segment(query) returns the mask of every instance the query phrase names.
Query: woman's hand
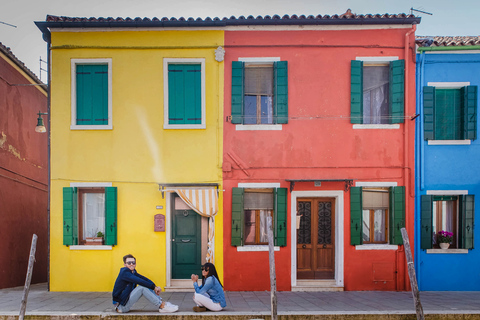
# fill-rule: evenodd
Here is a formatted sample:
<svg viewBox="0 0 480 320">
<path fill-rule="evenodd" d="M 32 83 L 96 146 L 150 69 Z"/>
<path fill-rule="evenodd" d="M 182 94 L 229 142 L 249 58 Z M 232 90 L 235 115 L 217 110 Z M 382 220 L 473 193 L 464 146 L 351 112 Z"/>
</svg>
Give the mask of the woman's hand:
<svg viewBox="0 0 480 320">
<path fill-rule="evenodd" d="M 199 277 L 198 276 L 198 275 L 193 274 L 191 275 L 191 279 L 193 282 L 197 282 Z"/>
</svg>

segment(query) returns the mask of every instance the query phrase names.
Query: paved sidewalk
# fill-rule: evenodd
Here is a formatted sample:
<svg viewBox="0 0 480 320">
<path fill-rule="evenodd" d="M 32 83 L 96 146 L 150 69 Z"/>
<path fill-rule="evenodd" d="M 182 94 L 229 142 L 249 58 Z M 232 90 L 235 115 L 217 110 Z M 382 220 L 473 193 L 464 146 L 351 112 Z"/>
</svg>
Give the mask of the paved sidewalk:
<svg viewBox="0 0 480 320">
<path fill-rule="evenodd" d="M 343 292 L 278 292 L 278 314 L 282 315 L 373 314 L 415 314 L 415 309 L 411 292 L 349 291 Z M 27 315 L 46 315 L 55 316 L 78 315 L 90 315 L 107 316 L 115 313 L 113 311 L 110 292 L 48 292 L 46 284 L 31 285 L 27 306 Z M 473 292 L 420 292 L 421 300 L 425 314 L 473 314 L 480 315 L 480 291 Z M 220 313 L 226 315 L 236 315 L 265 316 L 270 314 L 270 292 L 226 292 L 227 308 Z M 0 316 L 9 316 L 18 315 L 23 293 L 23 287 L 0 290 Z M 174 292 L 161 293 L 163 299 L 172 303 L 179 305 L 179 310 L 176 314 L 190 315 L 195 314 L 192 310 L 193 305 L 192 293 Z M 128 315 L 158 315 L 158 311 L 146 300 L 142 298 Z M 201 315 L 206 315 L 211 312 L 206 312 Z"/>
</svg>

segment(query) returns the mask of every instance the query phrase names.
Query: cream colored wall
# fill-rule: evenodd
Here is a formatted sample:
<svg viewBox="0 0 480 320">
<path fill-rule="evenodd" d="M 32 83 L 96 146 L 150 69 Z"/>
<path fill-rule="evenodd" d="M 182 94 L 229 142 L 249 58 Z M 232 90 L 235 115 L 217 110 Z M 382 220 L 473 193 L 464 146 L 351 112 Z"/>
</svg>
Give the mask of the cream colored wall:
<svg viewBox="0 0 480 320">
<path fill-rule="evenodd" d="M 166 232 L 153 232 L 154 214 L 167 214 L 164 209 L 156 209 L 156 205 L 166 207 L 157 183 L 222 183 L 221 161 L 222 157 L 223 109 L 223 63 L 215 61 L 214 49 L 223 43 L 223 31 L 116 31 L 112 32 L 52 32 L 51 133 L 51 202 L 50 285 L 51 291 L 111 291 L 119 270 L 123 265 L 122 256 L 129 253 L 136 255 L 138 271 L 147 276 L 162 287 L 166 285 Z M 118 188 L 118 243 L 112 250 L 73 250 L 63 245 L 63 233 L 62 188 L 78 182 L 111 182 L 113 186 Z M 163 130 L 164 105 L 163 88 L 163 58 L 205 58 L 206 80 L 206 129 L 176 130 Z M 71 116 L 71 59 L 82 59 L 87 58 L 112 58 L 112 84 L 113 130 L 70 130 Z M 220 191 L 219 200 L 219 210 L 215 222 L 215 263 L 220 274 L 223 279 L 223 199 Z"/>
</svg>

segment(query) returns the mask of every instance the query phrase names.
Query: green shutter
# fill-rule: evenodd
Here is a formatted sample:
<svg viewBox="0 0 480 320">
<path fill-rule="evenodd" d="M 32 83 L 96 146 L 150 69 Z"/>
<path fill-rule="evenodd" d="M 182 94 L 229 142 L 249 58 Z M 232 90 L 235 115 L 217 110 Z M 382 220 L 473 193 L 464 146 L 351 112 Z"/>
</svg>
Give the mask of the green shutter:
<svg viewBox="0 0 480 320">
<path fill-rule="evenodd" d="M 77 188 L 64 187 L 63 190 L 63 244 L 68 246 L 71 245 L 78 245 L 78 230 L 77 223 L 78 225 L 77 198 Z"/>
<path fill-rule="evenodd" d="M 244 201 L 243 203 L 244 189 L 242 188 L 232 188 L 232 227 L 231 246 L 243 246 L 243 237 L 244 215 Z"/>
<path fill-rule="evenodd" d="M 459 219 L 460 223 L 459 229 L 460 247 L 466 249 L 474 249 L 474 195 L 464 195 L 460 197 L 460 215 Z"/>
<path fill-rule="evenodd" d="M 352 60 L 351 63 L 351 123 L 359 124 L 363 123 L 363 61 Z"/>
<path fill-rule="evenodd" d="M 463 88 L 463 93 L 464 115 L 464 139 L 475 140 L 477 131 L 477 101 L 478 97 L 477 86 L 468 86 Z"/>
<path fill-rule="evenodd" d="M 286 246 L 287 230 L 287 188 L 278 188 L 275 190 L 276 196 L 276 202 L 275 206 L 276 210 L 275 227 L 275 242 L 274 240 L 276 246 Z"/>
<path fill-rule="evenodd" d="M 243 111 L 244 85 L 244 63 L 240 61 L 232 61 L 232 75 L 231 110 L 231 115 L 232 117 L 231 122 L 234 124 L 243 124 Z"/>
<path fill-rule="evenodd" d="M 105 190 L 105 245 L 117 245 L 117 187 L 106 187 Z"/>
<path fill-rule="evenodd" d="M 421 195 L 421 222 L 420 220 L 421 226 L 421 244 L 420 242 L 421 249 L 432 249 L 433 225 L 433 197 L 430 195 Z"/>
<path fill-rule="evenodd" d="M 401 233 L 401 228 L 405 228 L 405 186 L 395 187 L 390 188 L 390 215 L 389 219 L 390 229 L 389 227 L 390 244 L 395 244 L 399 245 L 403 244 L 403 239 Z"/>
<path fill-rule="evenodd" d="M 434 131 L 435 125 L 435 87 L 423 86 L 423 102 L 424 124 L 424 140 L 435 140 L 435 129 Z"/>
<path fill-rule="evenodd" d="M 76 111 L 77 115 L 76 122 L 77 125 L 103 125 L 108 124 L 108 65 L 76 65 Z"/>
<path fill-rule="evenodd" d="M 435 88 L 435 114 L 434 118 L 435 128 L 434 128 L 436 140 L 458 140 L 463 139 L 463 120 L 462 89 L 447 89 Z"/>
<path fill-rule="evenodd" d="M 169 115 L 168 124 L 201 124 L 201 70 L 201 64 L 168 64 L 168 107 Z"/>
<path fill-rule="evenodd" d="M 389 83 L 389 92 L 391 123 L 404 123 L 404 76 L 405 60 L 396 60 L 390 62 Z"/>
<path fill-rule="evenodd" d="M 279 61 L 274 63 L 274 95 L 275 93 L 274 100 L 274 112 L 276 116 L 276 123 L 280 124 L 284 124 L 288 123 L 288 61 Z"/>
<path fill-rule="evenodd" d="M 363 242 L 362 223 L 363 225 L 363 208 L 362 191 L 362 187 L 352 187 L 350 190 L 350 217 L 351 221 L 350 225 L 351 239 L 351 245 L 361 245 Z"/>
</svg>

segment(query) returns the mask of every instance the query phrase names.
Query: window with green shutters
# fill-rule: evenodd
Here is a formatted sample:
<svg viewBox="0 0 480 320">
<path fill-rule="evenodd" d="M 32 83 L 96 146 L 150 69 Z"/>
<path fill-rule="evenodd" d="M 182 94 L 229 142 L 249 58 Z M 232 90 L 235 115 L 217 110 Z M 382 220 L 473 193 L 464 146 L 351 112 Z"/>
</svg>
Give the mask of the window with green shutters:
<svg viewBox="0 0 480 320">
<path fill-rule="evenodd" d="M 468 86 L 460 88 L 447 88 L 428 86 L 424 86 L 423 91 L 424 127 L 424 140 L 463 140 L 467 139 L 472 140 L 476 140 L 477 122 L 477 86 Z"/>
<path fill-rule="evenodd" d="M 72 112 L 71 129 L 112 129 L 112 99 L 111 94 L 112 90 L 111 86 L 112 80 L 111 69 L 112 59 L 71 59 L 72 69 L 72 105 L 71 103 Z"/>
<path fill-rule="evenodd" d="M 232 61 L 232 95 L 231 100 L 232 114 L 232 118 L 231 122 L 235 124 L 255 125 L 262 124 L 284 124 L 288 123 L 288 65 L 287 61 L 264 62 L 254 62 Z"/>
<path fill-rule="evenodd" d="M 421 195 L 421 224 L 420 228 L 421 238 L 421 249 L 425 249 L 440 248 L 437 239 L 439 231 L 453 232 L 453 239 L 448 248 L 470 249 L 474 249 L 474 237 L 473 233 L 474 225 L 474 195 Z"/>
<path fill-rule="evenodd" d="M 356 60 L 351 60 L 351 123 L 358 124 L 392 124 L 404 122 L 404 60 L 396 60 L 389 62 L 381 62 L 375 63 Z"/>
<path fill-rule="evenodd" d="M 372 244 L 393 244 L 402 245 L 403 241 L 400 230 L 405 226 L 405 187 L 392 187 L 388 188 L 382 187 L 352 187 L 350 194 L 350 223 L 351 245 Z"/>
<path fill-rule="evenodd" d="M 117 187 L 93 188 L 87 188 L 65 187 L 63 190 L 63 244 L 68 246 L 71 245 L 84 245 L 87 237 L 96 237 L 98 232 L 104 233 L 104 245 L 117 245 Z"/>
<path fill-rule="evenodd" d="M 165 115 L 164 128 L 171 129 L 186 129 L 205 128 L 205 106 L 204 83 L 205 62 L 204 59 L 164 59 L 165 77 L 164 90 L 165 98 L 164 117 Z"/>
<path fill-rule="evenodd" d="M 286 242 L 287 232 L 286 228 L 287 224 L 287 188 L 258 189 L 232 188 L 232 229 L 231 242 L 232 246 L 257 245 L 264 245 L 268 244 L 266 221 L 267 215 L 273 218 L 274 245 L 279 246 L 286 246 Z"/>
</svg>

